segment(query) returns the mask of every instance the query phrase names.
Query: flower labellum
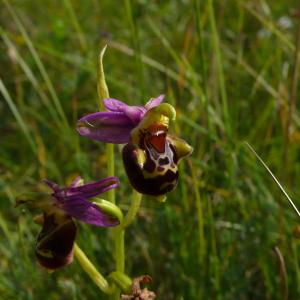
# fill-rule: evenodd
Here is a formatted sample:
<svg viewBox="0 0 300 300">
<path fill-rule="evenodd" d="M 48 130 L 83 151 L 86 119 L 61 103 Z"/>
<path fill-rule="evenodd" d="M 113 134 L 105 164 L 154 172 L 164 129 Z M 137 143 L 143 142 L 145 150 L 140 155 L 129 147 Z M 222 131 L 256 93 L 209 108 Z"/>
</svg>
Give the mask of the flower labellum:
<svg viewBox="0 0 300 300">
<path fill-rule="evenodd" d="M 39 262 L 41 265 L 49 270 L 54 270 L 63 266 L 67 265 L 71 263 L 73 258 L 73 247 L 77 229 L 75 224 L 71 217 L 67 216 L 62 216 L 57 221 L 57 215 L 53 214 L 47 215 L 49 214 L 44 213 L 43 220 L 43 226 L 42 230 L 39 234 L 37 239 L 35 252 Z"/>
<path fill-rule="evenodd" d="M 53 270 L 62 267 L 71 263 L 73 258 L 73 248 L 77 230 L 73 218 L 81 221 L 85 223 L 103 227 L 109 227 L 119 225 L 119 220 L 100 209 L 98 205 L 89 201 L 89 199 L 118 186 L 119 182 L 117 177 L 109 177 L 94 183 L 85 184 L 83 185 L 80 177 L 77 177 L 69 187 L 61 188 L 55 183 L 48 180 L 43 181 L 53 190 L 52 197 L 46 200 L 37 202 L 29 202 L 33 207 L 40 208 L 43 212 L 43 218 L 38 222 L 42 224 L 42 229 L 38 236 L 36 244 L 36 255 L 41 266 L 45 267 L 49 270 Z"/>
<path fill-rule="evenodd" d="M 170 104 L 160 104 L 160 105 L 148 111 L 140 123 L 131 133 L 131 140 L 123 149 L 123 161 L 129 179 L 133 187 L 139 192 L 143 194 L 154 196 L 159 200 L 163 201 L 165 199 L 164 195 L 168 192 L 172 191 L 177 185 L 178 181 L 178 162 L 184 157 L 192 153 L 192 149 L 185 141 L 173 136 L 168 135 L 169 119 L 175 119 L 175 110 Z"/>
</svg>

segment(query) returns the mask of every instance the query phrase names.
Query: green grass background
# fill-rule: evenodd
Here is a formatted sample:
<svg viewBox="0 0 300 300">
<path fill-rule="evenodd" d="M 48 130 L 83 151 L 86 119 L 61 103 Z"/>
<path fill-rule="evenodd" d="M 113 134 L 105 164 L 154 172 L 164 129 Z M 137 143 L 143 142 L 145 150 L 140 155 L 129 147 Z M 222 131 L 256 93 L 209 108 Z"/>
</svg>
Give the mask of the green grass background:
<svg viewBox="0 0 300 300">
<path fill-rule="evenodd" d="M 107 299 L 93 284 L 75 261 L 70 266 L 49 274 L 38 266 L 33 253 L 39 226 L 32 222 L 34 214 L 25 207 L 14 208 L 15 197 L 23 193 L 45 189 L 40 180 L 46 177 L 63 185 L 79 174 L 86 180 L 96 180 L 106 176 L 105 145 L 78 136 L 74 128 L 78 117 L 97 110 L 96 74 L 98 55 L 102 47 L 108 43 L 104 64 L 110 96 L 136 105 L 145 103 L 149 98 L 164 93 L 167 101 L 176 107 L 178 117 L 171 130 L 194 146 L 194 154 L 181 164 L 180 183 L 163 204 L 144 198 L 137 220 L 126 232 L 126 270 L 132 277 L 150 273 L 154 280 L 152 287 L 163 300 L 240 299 L 300 299 L 299 240 L 299 219 L 270 177 L 242 142 L 249 141 L 273 171 L 298 206 L 300 193 L 300 133 L 298 73 L 299 69 L 299 19 L 295 15 L 299 5 L 298 1 L 232 0 L 221 1 L 205 0 L 158 1 L 134 0 L 115 1 L 107 0 L 45 0 L 41 1 L 1 0 L 0 19 L 0 130 L 0 299 L 40 300 L 73 299 Z M 78 243 L 105 275 L 114 269 L 111 235 L 109 230 L 79 224 Z M 121 147 L 116 147 L 116 174 L 120 177 L 121 186 L 117 191 L 117 201 L 125 213 L 130 202 L 130 187 L 121 162 Z"/>
</svg>

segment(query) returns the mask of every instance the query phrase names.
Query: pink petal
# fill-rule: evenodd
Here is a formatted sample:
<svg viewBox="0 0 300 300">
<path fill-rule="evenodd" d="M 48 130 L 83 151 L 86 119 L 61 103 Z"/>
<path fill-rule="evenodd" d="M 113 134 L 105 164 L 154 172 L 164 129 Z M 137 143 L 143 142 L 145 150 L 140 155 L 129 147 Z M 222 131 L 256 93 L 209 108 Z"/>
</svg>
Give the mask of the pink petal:
<svg viewBox="0 0 300 300">
<path fill-rule="evenodd" d="M 146 110 L 150 110 L 150 109 L 159 105 L 164 99 L 165 95 L 162 94 L 155 98 L 151 98 L 145 105 Z"/>
<path fill-rule="evenodd" d="M 127 107 L 129 106 L 125 103 L 119 100 L 111 98 L 107 98 L 103 100 L 104 105 L 106 108 L 107 109 L 114 112 L 123 112 L 126 106 Z"/>
</svg>

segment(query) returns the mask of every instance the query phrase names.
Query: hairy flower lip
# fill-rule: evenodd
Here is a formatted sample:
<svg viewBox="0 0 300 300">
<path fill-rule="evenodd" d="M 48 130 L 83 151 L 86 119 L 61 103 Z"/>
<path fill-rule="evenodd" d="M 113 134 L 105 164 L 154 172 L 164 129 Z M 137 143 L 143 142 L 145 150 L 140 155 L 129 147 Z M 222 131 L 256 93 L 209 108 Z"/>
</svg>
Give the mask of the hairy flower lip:
<svg viewBox="0 0 300 300">
<path fill-rule="evenodd" d="M 51 271 L 52 271 L 70 264 L 73 259 L 73 249 L 75 238 L 76 238 L 77 228 L 74 222 L 71 217 L 65 216 L 61 216 L 62 219 L 58 222 L 55 219 L 55 215 L 51 214 L 44 213 L 43 217 L 42 228 L 38 236 L 36 246 L 35 253 L 37 257 L 39 264 L 43 267 Z"/>
<path fill-rule="evenodd" d="M 156 197 L 158 201 L 164 201 L 167 193 L 173 191 L 177 185 L 179 177 L 178 164 L 181 159 L 191 154 L 192 148 L 184 140 L 168 134 L 170 120 L 175 120 L 176 114 L 174 107 L 167 103 L 163 103 L 147 111 L 140 123 L 130 132 L 130 141 L 123 149 L 122 153 L 124 166 L 131 185 L 140 193 Z"/>
</svg>

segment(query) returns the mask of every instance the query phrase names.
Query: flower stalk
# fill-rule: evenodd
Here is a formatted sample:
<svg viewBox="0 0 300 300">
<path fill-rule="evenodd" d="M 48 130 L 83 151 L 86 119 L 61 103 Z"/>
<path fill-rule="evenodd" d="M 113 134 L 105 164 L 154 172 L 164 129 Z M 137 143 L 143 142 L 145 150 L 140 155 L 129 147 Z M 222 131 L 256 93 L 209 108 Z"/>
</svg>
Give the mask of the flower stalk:
<svg viewBox="0 0 300 300">
<path fill-rule="evenodd" d="M 114 232 L 115 248 L 116 270 L 117 272 L 124 273 L 125 269 L 125 246 L 124 242 L 125 234 L 124 230 L 120 227 L 121 228 L 118 227 L 114 229 Z"/>
<path fill-rule="evenodd" d="M 133 190 L 132 199 L 129 209 L 127 213 L 124 218 L 123 222 L 121 223 L 119 227 L 121 227 L 124 229 L 130 225 L 134 220 L 140 207 L 141 202 L 142 198 L 142 194 L 141 194 L 135 190 Z"/>
<path fill-rule="evenodd" d="M 114 163 L 114 145 L 112 144 L 107 144 L 106 147 L 106 153 L 108 158 L 107 173 L 108 174 L 112 174 L 116 173 L 114 171 L 115 168 Z M 108 193 L 108 199 L 111 203 L 115 204 L 115 191 L 111 190 Z M 112 176 L 114 175 L 109 175 Z"/>
<path fill-rule="evenodd" d="M 122 291 L 127 292 L 131 292 L 132 280 L 128 276 L 123 273 L 117 272 L 113 272 L 109 274 L 108 279 L 113 282 L 118 286 L 120 287 Z"/>
<path fill-rule="evenodd" d="M 115 228 L 113 231 L 113 235 L 115 250 L 115 257 L 116 271 L 120 273 L 124 273 L 125 269 L 125 261 L 124 236 L 125 234 L 123 230 L 119 228 Z M 109 98 L 109 91 L 106 83 L 104 70 L 103 65 L 103 58 L 107 45 L 102 50 L 100 54 L 99 61 L 98 75 L 97 88 L 101 110 L 103 107 L 103 103 L 102 105 L 104 99 Z M 107 174 L 115 174 L 114 157 L 114 144 L 106 144 L 106 154 L 108 159 L 107 170 Z M 112 295 L 112 299 L 119 300 L 120 296 L 120 288 L 115 288 Z M 115 204 L 115 192 L 111 190 L 108 194 L 108 199 L 111 203 Z"/>
<path fill-rule="evenodd" d="M 74 254 L 79 263 L 83 269 L 95 284 L 106 294 L 112 294 L 113 290 L 113 287 L 109 285 L 108 281 L 104 278 L 104 277 L 95 267 L 85 254 L 75 242 L 74 249 Z"/>
<path fill-rule="evenodd" d="M 105 45 L 100 53 L 99 58 L 98 72 L 97 77 L 98 77 L 97 84 L 97 89 L 99 101 L 99 108 L 101 112 L 104 109 L 103 102 L 104 99 L 109 98 L 109 91 L 106 83 L 104 70 L 103 65 L 103 59 L 107 46 L 108 45 Z M 106 147 L 106 152 L 108 160 L 107 171 L 108 174 L 114 174 L 114 145 L 112 144 L 107 144 Z M 115 203 L 115 193 L 115 191 L 108 192 L 108 200 L 113 203 Z"/>
</svg>

